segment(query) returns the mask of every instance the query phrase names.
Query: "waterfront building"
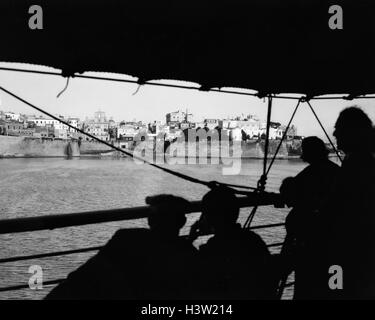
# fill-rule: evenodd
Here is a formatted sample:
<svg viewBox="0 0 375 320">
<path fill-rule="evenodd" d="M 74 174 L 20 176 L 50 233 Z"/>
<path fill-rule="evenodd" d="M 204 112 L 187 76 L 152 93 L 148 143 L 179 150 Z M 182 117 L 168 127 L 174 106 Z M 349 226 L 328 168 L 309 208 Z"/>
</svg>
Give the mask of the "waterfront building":
<svg viewBox="0 0 375 320">
<path fill-rule="evenodd" d="M 84 130 L 87 132 L 104 141 L 109 141 L 110 139 L 109 130 L 109 126 L 110 122 L 108 121 L 106 117 L 105 112 L 101 111 L 98 111 L 94 113 L 94 118 L 92 119 L 87 120 L 84 125 Z"/>
<path fill-rule="evenodd" d="M 232 130 L 236 128 L 239 128 L 244 131 L 245 134 L 251 139 L 255 139 L 259 137 L 261 133 L 260 127 L 260 123 L 255 117 L 251 118 L 248 116 L 249 117 L 244 120 L 233 120 L 229 119 L 219 120 L 219 128 L 225 130 Z"/>
<path fill-rule="evenodd" d="M 229 136 L 232 141 L 241 141 L 242 139 L 242 129 L 241 129 L 238 127 L 231 129 L 230 132 Z"/>
<path fill-rule="evenodd" d="M 178 124 L 185 121 L 186 122 L 192 122 L 193 118 L 193 114 L 189 113 L 186 109 L 186 112 L 179 110 L 174 112 L 168 113 L 166 115 L 166 124 L 169 125 L 172 123 L 175 126 L 177 122 Z"/>
<path fill-rule="evenodd" d="M 68 132 L 69 128 L 68 126 L 60 122 L 61 123 L 58 123 L 53 125 L 54 129 L 62 131 Z"/>
<path fill-rule="evenodd" d="M 53 126 L 61 122 L 58 122 L 60 121 L 51 118 L 47 118 L 40 116 L 42 117 L 30 117 L 26 120 L 29 122 L 31 122 L 35 123 L 36 126 L 40 127 L 44 127 L 48 125 Z"/>
<path fill-rule="evenodd" d="M 182 122 L 180 125 L 180 129 L 182 130 L 189 129 L 193 128 L 193 123 L 186 122 Z"/>
<path fill-rule="evenodd" d="M 274 140 L 275 140 L 282 137 L 282 134 L 280 129 L 281 125 L 281 123 L 275 122 L 270 122 L 269 135 L 269 139 Z M 266 122 L 262 122 L 260 128 L 260 135 L 263 139 L 266 136 L 267 126 L 266 127 Z"/>
<path fill-rule="evenodd" d="M 130 136 L 124 135 L 126 136 L 122 136 L 122 138 L 119 142 L 119 144 L 120 148 L 125 149 L 131 149 L 133 145 L 134 141 L 134 136 Z"/>
<path fill-rule="evenodd" d="M 219 125 L 219 120 L 217 119 L 205 119 L 203 123 L 204 123 L 204 127 L 206 127 L 210 130 L 212 130 L 218 127 Z"/>
<path fill-rule="evenodd" d="M 179 129 L 180 127 L 180 122 L 172 121 L 168 122 L 167 125 L 168 125 L 170 129 Z"/>
<path fill-rule="evenodd" d="M 117 130 L 117 138 L 121 140 L 122 140 L 122 137 L 129 136 L 133 136 L 133 137 L 137 134 L 138 130 L 136 128 L 133 124 L 122 124 L 124 125 L 120 125 Z"/>
<path fill-rule="evenodd" d="M 149 124 L 148 129 L 149 132 L 157 135 L 161 134 L 165 134 L 169 133 L 170 129 L 170 126 L 168 125 L 162 124 L 161 121 L 155 121 L 151 124 Z M 177 128 L 179 128 L 178 126 Z"/>
<path fill-rule="evenodd" d="M 66 139 L 68 138 L 68 134 L 67 130 L 61 129 L 56 129 L 55 127 L 54 132 L 54 137 L 57 138 L 62 139 Z"/>
<path fill-rule="evenodd" d="M 179 129 L 174 129 L 170 128 L 169 132 L 165 134 L 165 140 L 172 140 L 177 139 L 182 136 L 183 131 Z"/>
<path fill-rule="evenodd" d="M 75 117 L 69 117 L 67 121 L 70 125 L 76 128 L 79 128 L 80 119 Z M 73 133 L 77 132 L 78 131 L 72 128 L 68 127 L 68 132 Z"/>
<path fill-rule="evenodd" d="M 43 116 L 29 116 L 27 119 L 27 121 L 35 124 L 35 126 L 46 126 L 47 124 L 52 125 L 56 120 L 44 118 Z"/>
<path fill-rule="evenodd" d="M 24 128 L 24 124 L 22 122 L 14 121 L 1 121 L 1 130 L 0 128 L 1 133 L 0 134 L 11 136 L 33 136 L 33 134 L 34 130 L 32 129 Z"/>
<path fill-rule="evenodd" d="M 42 126 L 37 126 L 32 130 L 34 130 L 33 137 L 38 138 L 54 138 L 55 136 L 55 132 L 53 127 L 52 126 L 48 126 L 40 127 Z"/>
<path fill-rule="evenodd" d="M 20 121 L 21 119 L 21 114 L 12 112 L 5 112 L 4 115 L 5 113 L 5 118 L 10 120 L 13 121 Z"/>
</svg>

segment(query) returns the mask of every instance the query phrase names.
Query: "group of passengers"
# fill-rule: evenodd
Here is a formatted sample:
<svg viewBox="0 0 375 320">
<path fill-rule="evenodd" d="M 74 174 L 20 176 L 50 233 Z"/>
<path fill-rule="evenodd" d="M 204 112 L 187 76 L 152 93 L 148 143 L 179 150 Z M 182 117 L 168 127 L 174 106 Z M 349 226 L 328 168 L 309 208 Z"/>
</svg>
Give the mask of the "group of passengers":
<svg viewBox="0 0 375 320">
<path fill-rule="evenodd" d="M 184 237 L 179 236 L 180 230 L 185 224 L 190 203 L 185 199 L 171 195 L 160 195 L 146 198 L 146 203 L 150 205 L 150 213 L 148 217 L 149 229 L 120 229 L 97 254 L 82 266 L 68 276 L 67 280 L 54 289 L 46 298 L 51 299 L 218 299 L 264 299 L 273 298 L 275 285 L 269 276 L 269 271 L 271 255 L 262 239 L 254 233 L 243 230 L 236 222 L 239 212 L 236 196 L 228 188 L 219 187 L 212 190 L 204 196 L 202 203 L 202 216 L 191 228 L 190 234 Z M 214 236 L 197 250 L 192 243 L 201 232 L 214 233 Z"/>
<path fill-rule="evenodd" d="M 280 284 L 294 271 L 295 275 L 295 299 L 340 299 L 375 298 L 375 245 L 374 236 L 375 192 L 374 131 L 371 119 L 358 107 L 350 107 L 341 112 L 335 126 L 335 132 L 338 148 L 346 154 L 341 167 L 330 161 L 325 144 L 316 137 L 304 138 L 302 145 L 303 159 L 309 164 L 298 176 L 285 178 L 280 188 L 280 193 L 288 207 L 292 208 L 286 220 L 287 235 L 280 255 L 272 255 L 260 236 L 237 223 L 240 211 L 237 197 L 231 188 L 219 186 L 213 188 L 202 198 L 202 213 L 199 220 L 191 226 L 189 235 L 180 236 L 180 231 L 185 224 L 190 205 L 187 200 L 171 195 L 160 195 L 146 198 L 146 202 L 150 207 L 148 218 L 149 228 L 120 229 L 97 254 L 68 276 L 66 280 L 52 290 L 47 299 L 224 299 L 277 299 Z M 330 282 L 330 266 L 340 266 L 343 272 L 343 287 L 331 289 Z M 214 234 L 211 238 L 197 249 L 192 243 L 202 234 Z"/>
</svg>

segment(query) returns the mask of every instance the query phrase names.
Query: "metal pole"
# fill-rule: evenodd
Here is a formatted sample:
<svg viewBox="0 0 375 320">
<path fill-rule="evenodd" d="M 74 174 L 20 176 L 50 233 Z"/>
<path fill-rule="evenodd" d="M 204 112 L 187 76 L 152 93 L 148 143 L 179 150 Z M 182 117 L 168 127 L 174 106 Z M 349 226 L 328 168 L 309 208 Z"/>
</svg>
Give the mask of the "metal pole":
<svg viewBox="0 0 375 320">
<path fill-rule="evenodd" d="M 269 134 L 272 106 L 272 97 L 270 94 L 268 97 L 268 109 L 267 114 L 266 133 L 265 148 L 264 152 L 263 165 L 263 173 L 260 178 L 257 185 L 257 191 L 255 192 L 262 193 L 265 189 L 265 188 L 267 177 L 267 161 L 269 145 Z M 251 227 L 250 226 L 257 210 L 258 206 L 259 205 L 255 205 L 252 209 L 248 217 L 243 226 L 243 228 L 247 229 Z"/>
<path fill-rule="evenodd" d="M 265 188 L 267 176 L 267 165 L 269 146 L 269 141 L 270 127 L 272 108 L 272 97 L 270 94 L 268 97 L 268 108 L 267 115 L 266 132 L 265 145 L 263 163 L 263 173 L 261 177 L 259 182 L 259 186 L 262 192 Z"/>
<path fill-rule="evenodd" d="M 119 209 L 92 211 L 86 212 L 62 214 L 50 215 L 38 217 L 16 218 L 0 220 L 0 234 L 24 232 L 42 230 L 53 229 L 77 226 L 107 222 L 120 221 L 147 218 L 150 212 L 150 206 L 143 206 L 141 207 L 125 208 Z M 254 195 L 250 197 L 237 197 L 239 207 L 249 207 L 253 206 L 281 204 L 282 200 L 279 194 L 273 193 L 269 193 L 258 196 Z M 202 210 L 202 205 L 201 201 L 191 201 L 186 213 L 201 212 Z"/>
</svg>

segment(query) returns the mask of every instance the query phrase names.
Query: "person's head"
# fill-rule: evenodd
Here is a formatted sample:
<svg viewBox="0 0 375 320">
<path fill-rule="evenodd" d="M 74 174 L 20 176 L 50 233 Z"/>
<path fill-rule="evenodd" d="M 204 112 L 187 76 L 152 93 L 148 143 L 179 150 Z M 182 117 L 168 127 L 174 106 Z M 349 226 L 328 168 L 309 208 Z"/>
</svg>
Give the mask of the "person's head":
<svg viewBox="0 0 375 320">
<path fill-rule="evenodd" d="M 335 129 L 333 134 L 337 140 L 338 148 L 346 153 L 349 153 L 358 150 L 368 150 L 373 149 L 373 136 L 374 134 L 372 121 L 363 110 L 355 106 L 344 109 L 341 112 L 337 120 L 335 125 Z"/>
<path fill-rule="evenodd" d="M 148 223 L 151 230 L 157 232 L 166 236 L 178 236 L 180 229 L 185 225 L 186 221 L 186 217 L 185 215 L 188 211 L 189 206 L 190 202 L 183 198 L 167 194 L 160 194 L 162 195 L 151 196 L 145 198 L 146 204 L 151 205 L 151 211 L 148 217 Z"/>
<path fill-rule="evenodd" d="M 237 199 L 235 195 L 232 190 L 228 188 L 223 186 L 219 186 L 214 188 L 204 195 L 202 202 L 202 218 L 214 231 L 225 229 L 234 225 L 235 225 L 239 215 L 239 207 Z"/>
<path fill-rule="evenodd" d="M 309 164 L 324 160 L 328 158 L 328 153 L 329 153 L 323 141 L 322 140 L 315 136 L 311 136 L 304 139 L 303 139 L 301 147 L 302 147 L 302 154 L 301 158 L 306 162 L 311 163 Z"/>
</svg>

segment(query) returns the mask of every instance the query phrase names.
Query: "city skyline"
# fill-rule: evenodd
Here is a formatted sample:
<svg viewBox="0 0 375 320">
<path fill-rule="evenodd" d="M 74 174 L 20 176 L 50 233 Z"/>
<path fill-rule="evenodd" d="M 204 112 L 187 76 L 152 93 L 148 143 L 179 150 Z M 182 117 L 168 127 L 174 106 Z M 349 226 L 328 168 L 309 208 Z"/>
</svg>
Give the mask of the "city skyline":
<svg viewBox="0 0 375 320">
<path fill-rule="evenodd" d="M 64 93 L 57 99 L 57 94 L 62 91 L 66 83 L 66 78 L 6 71 L 0 71 L 0 78 L 4 87 L 50 113 L 68 115 L 72 117 L 78 117 L 83 120 L 88 116 L 92 116 L 96 110 L 102 110 L 117 122 L 124 121 L 142 120 L 146 123 L 157 121 L 165 122 L 165 115 L 170 112 L 189 109 L 187 110 L 194 115 L 194 121 L 199 122 L 207 118 L 225 119 L 232 116 L 251 114 L 258 116 L 260 120 L 266 119 L 267 99 L 265 100 L 250 96 L 161 87 L 141 86 L 134 84 L 82 79 L 70 79 L 69 85 Z M 335 100 L 314 100 L 312 103 L 329 135 L 332 136 L 333 126 L 340 111 L 346 107 L 354 105 L 360 106 L 370 117 L 374 122 L 375 118 L 375 108 L 371 108 L 375 103 L 371 100 L 364 99 L 355 101 Z M 300 134 L 305 136 L 314 135 L 324 138 L 324 134 L 307 105 L 303 103 L 298 111 L 293 122 L 298 129 Z M 272 113 L 271 120 L 287 124 L 295 106 L 297 100 L 274 99 L 274 106 Z M 17 112 L 29 114 L 36 113 L 29 107 L 3 93 L 0 96 L 1 103 L 0 109 L 11 107 L 13 112 Z M 51 68 L 30 65 L 30 69 L 47 70 L 56 70 Z M 122 79 L 135 79 L 128 76 L 111 74 L 111 77 L 118 77 Z M 1 63 L 0 65 L 17 67 L 17 64 Z M 102 76 L 106 74 L 95 73 L 95 75 Z M 169 80 L 162 83 L 171 83 Z M 243 89 L 235 89 L 239 92 Z"/>
</svg>

